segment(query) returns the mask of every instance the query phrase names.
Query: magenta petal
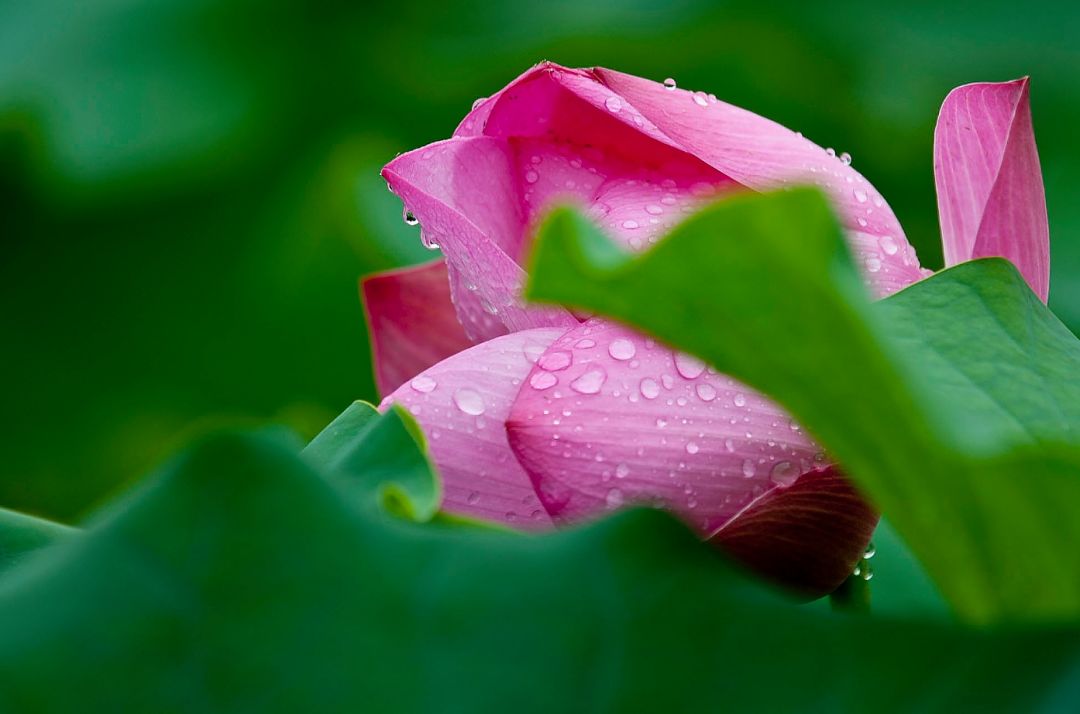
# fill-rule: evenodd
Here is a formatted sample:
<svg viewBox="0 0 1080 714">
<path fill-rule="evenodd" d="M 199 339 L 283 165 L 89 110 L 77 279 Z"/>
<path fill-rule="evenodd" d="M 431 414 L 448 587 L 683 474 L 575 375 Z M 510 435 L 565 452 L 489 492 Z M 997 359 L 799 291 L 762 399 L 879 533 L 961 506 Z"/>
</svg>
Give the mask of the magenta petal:
<svg viewBox="0 0 1080 714">
<path fill-rule="evenodd" d="M 555 327 L 517 332 L 474 346 L 435 365 L 396 390 L 382 404 L 397 403 L 408 409 L 418 421 L 427 438 L 431 456 L 443 480 L 444 492 L 443 510 L 532 529 L 552 526 L 550 519 L 537 500 L 531 481 L 510 450 L 504 426 L 514 399 L 534 362 L 564 330 Z"/>
<path fill-rule="evenodd" d="M 380 395 L 386 395 L 417 374 L 440 361 L 473 345 L 458 321 L 451 301 L 446 265 L 441 259 L 423 265 L 383 272 L 365 277 L 361 282 L 362 301 L 370 332 L 376 381 Z"/>
<path fill-rule="evenodd" d="M 845 223 L 866 278 L 878 295 L 888 294 L 919 279 L 924 275 L 896 217 L 882 197 L 867 180 L 850 166 L 800 135 L 770 120 L 701 92 L 667 89 L 659 83 L 598 67 L 594 72 L 598 79 L 638 111 L 673 144 L 746 187 L 760 192 L 800 183 L 818 185 L 828 193 Z"/>
<path fill-rule="evenodd" d="M 504 142 L 483 137 L 455 139 L 433 144 L 398 157 L 383 169 L 383 177 L 420 223 L 425 240 L 442 247 L 448 264 L 454 305 L 467 334 L 474 340 L 487 339 L 511 331 L 548 326 L 569 327 L 578 323 L 565 309 L 525 307 L 519 296 L 525 273 L 513 258 L 520 249 L 525 220 L 512 163 L 513 157 Z"/>
<path fill-rule="evenodd" d="M 660 504 L 683 518 L 699 535 L 708 536 L 765 491 L 793 481 L 821 459 L 818 449 L 777 406 L 740 384 L 623 327 L 600 320 L 592 320 L 558 338 L 537 362 L 510 411 L 507 427 L 511 447 L 537 487 L 542 502 L 557 523 L 575 522 L 630 503 Z"/>
<path fill-rule="evenodd" d="M 803 473 L 790 487 L 772 489 L 755 500 L 708 540 L 758 574 L 811 597 L 817 597 L 833 592 L 852 572 L 854 567 L 863 556 L 878 521 L 878 515 L 834 465 Z"/>
<path fill-rule="evenodd" d="M 935 131 L 934 165 L 945 262 L 950 265 L 980 257 L 1001 256 L 1013 261 L 1032 288 L 1045 303 L 1049 287 L 1049 232 L 1042 175 L 1033 132 L 1029 101 L 1029 80 L 1025 78 L 1005 83 L 978 83 L 961 86 L 949 93 L 942 106 Z"/>
</svg>

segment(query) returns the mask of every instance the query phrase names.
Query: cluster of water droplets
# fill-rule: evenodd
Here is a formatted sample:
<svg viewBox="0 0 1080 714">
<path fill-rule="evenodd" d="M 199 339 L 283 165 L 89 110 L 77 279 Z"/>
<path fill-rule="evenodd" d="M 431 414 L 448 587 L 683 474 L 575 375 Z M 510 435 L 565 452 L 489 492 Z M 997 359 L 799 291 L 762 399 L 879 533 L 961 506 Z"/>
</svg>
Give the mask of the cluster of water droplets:
<svg viewBox="0 0 1080 714">
<path fill-rule="evenodd" d="M 587 324 L 537 357 L 526 387 L 537 396 L 522 395 L 530 407 L 523 411 L 526 421 L 547 425 L 535 433 L 547 433 L 545 448 L 550 455 L 560 455 L 566 466 L 552 465 L 548 458 L 540 488 L 550 510 L 556 511 L 579 492 L 601 500 L 608 507 L 644 501 L 673 508 L 701 530 L 714 529 L 753 498 L 771 488 L 790 486 L 801 474 L 823 463 L 825 457 L 780 410 L 730 378 L 720 375 L 693 356 L 669 350 L 650 339 L 597 323 L 595 331 Z M 692 517 L 701 502 L 710 503 L 708 511 Z"/>
<path fill-rule="evenodd" d="M 876 553 L 876 549 L 872 541 L 868 546 L 862 558 L 856 565 L 852 574 L 856 577 L 858 577 L 865 581 L 870 581 L 873 577 L 873 570 L 870 562 Z"/>
</svg>

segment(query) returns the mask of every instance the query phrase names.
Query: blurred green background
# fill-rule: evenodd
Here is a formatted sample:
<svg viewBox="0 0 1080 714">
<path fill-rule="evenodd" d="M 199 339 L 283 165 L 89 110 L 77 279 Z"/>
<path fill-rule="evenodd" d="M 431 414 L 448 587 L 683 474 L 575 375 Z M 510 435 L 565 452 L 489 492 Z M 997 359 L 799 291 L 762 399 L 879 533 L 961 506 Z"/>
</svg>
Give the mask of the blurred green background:
<svg viewBox="0 0 1080 714">
<path fill-rule="evenodd" d="M 1080 167 L 1080 4 L 994 3 L 824 3 L 572 1 L 390 4 L 168 0 L 6 0 L 0 3 L 0 322 L 4 417 L 0 504 L 66 520 L 85 512 L 154 465 L 198 426 L 217 419 L 285 422 L 309 436 L 355 398 L 375 398 L 356 280 L 362 273 L 429 258 L 376 172 L 394 153 L 448 136 L 476 97 L 489 94 L 541 58 L 572 65 L 602 65 L 707 91 L 788 124 L 822 145 L 853 153 L 855 165 L 888 197 L 928 267 L 941 265 L 931 160 L 932 129 L 940 101 L 955 84 L 1031 75 L 1033 111 L 1048 194 L 1053 250 L 1052 307 L 1076 332 L 1080 326 L 1080 206 L 1073 196 Z"/>
</svg>

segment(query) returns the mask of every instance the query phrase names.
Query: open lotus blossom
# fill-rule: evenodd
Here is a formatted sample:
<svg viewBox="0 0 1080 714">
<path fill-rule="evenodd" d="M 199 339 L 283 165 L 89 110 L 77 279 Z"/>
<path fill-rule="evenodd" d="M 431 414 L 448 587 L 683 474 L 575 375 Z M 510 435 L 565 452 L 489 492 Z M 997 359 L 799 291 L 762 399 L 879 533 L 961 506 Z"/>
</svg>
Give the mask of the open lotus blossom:
<svg viewBox="0 0 1080 714">
<path fill-rule="evenodd" d="M 631 504 L 655 504 L 677 515 L 699 534 L 768 576 L 808 593 L 826 593 L 842 582 L 862 555 L 878 518 L 810 437 L 772 401 L 698 361 L 619 324 L 556 308 L 525 305 L 519 297 L 531 238 L 540 217 L 556 202 L 575 204 L 629 250 L 644 250 L 698 206 L 733 192 L 814 183 L 829 194 L 871 294 L 884 297 L 926 276 L 888 203 L 849 162 L 781 125 L 707 95 L 605 69 L 570 69 L 546 63 L 533 67 L 490 98 L 477 101 L 451 138 L 398 156 L 382 172 L 429 247 L 441 247 L 445 260 L 369 277 L 361 284 L 374 346 L 378 386 L 386 398 L 412 411 L 428 438 L 432 456 L 445 483 L 445 510 L 529 529 L 553 528 Z M 1025 79 L 1001 84 L 972 84 L 954 90 L 945 101 L 936 131 L 934 163 L 947 264 L 995 254 L 1011 259 L 1045 301 L 1048 284 L 1048 228 Z"/>
</svg>

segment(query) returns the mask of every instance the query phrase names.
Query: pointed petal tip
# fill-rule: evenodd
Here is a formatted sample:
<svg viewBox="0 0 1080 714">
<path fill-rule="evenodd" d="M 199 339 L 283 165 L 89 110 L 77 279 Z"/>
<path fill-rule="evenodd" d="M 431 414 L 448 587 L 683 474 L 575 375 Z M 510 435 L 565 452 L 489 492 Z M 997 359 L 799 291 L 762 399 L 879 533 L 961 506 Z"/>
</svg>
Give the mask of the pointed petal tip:
<svg viewBox="0 0 1080 714">
<path fill-rule="evenodd" d="M 1002 256 L 1017 266 L 1034 292 L 1045 302 L 1049 291 L 1049 230 L 1042 175 L 1032 124 L 1029 94 L 1030 76 L 1003 82 L 976 82 L 954 88 L 943 102 L 934 131 L 934 167 L 944 255 L 947 266 L 982 257 Z"/>
<path fill-rule="evenodd" d="M 417 266 L 410 266 L 364 276 L 358 281 L 362 305 L 369 331 L 376 385 L 381 395 L 388 394 L 412 377 L 443 359 L 472 346 L 458 320 L 451 299 L 446 265 L 441 259 Z"/>
</svg>

